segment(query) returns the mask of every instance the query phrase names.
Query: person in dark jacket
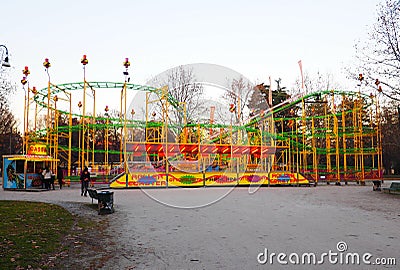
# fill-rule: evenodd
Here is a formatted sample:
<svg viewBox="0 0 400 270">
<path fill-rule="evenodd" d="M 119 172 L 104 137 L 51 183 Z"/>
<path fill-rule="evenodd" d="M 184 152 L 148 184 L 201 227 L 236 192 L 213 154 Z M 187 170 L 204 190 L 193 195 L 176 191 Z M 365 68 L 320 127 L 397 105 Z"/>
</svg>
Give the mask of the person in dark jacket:
<svg viewBox="0 0 400 270">
<path fill-rule="evenodd" d="M 57 168 L 57 177 L 59 184 L 60 189 L 62 189 L 63 181 L 64 180 L 62 168 L 59 165 Z"/>
<path fill-rule="evenodd" d="M 81 174 L 80 178 L 81 182 L 81 196 L 87 196 L 87 190 L 89 185 L 90 179 L 90 172 L 89 172 L 87 167 L 85 167 Z"/>
</svg>

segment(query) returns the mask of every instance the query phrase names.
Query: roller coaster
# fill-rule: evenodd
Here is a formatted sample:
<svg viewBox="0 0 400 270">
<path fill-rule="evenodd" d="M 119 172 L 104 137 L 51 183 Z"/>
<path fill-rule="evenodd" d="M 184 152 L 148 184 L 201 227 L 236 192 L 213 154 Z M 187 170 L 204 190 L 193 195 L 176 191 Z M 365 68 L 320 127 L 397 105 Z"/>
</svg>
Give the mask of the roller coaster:
<svg viewBox="0 0 400 270">
<path fill-rule="evenodd" d="M 358 91 L 327 90 L 293 96 L 281 103 L 264 110 L 251 108 L 247 119 L 228 123 L 215 121 L 212 116 L 208 121 L 196 119 L 187 120 L 185 104 L 178 102 L 169 92 L 168 87 L 158 88 L 133 84 L 128 82 L 91 82 L 87 81 L 54 85 L 49 79 L 48 86 L 39 90 L 27 88 L 25 100 L 24 153 L 26 156 L 34 145 L 46 145 L 47 155 L 52 158 L 50 164 L 54 169 L 62 159 L 69 178 L 85 166 L 91 167 L 93 172 L 109 180 L 111 188 L 144 187 L 185 187 L 251 185 L 316 185 L 320 182 L 337 184 L 355 182 L 361 185 L 370 180 L 382 179 L 382 144 L 379 102 L 377 95 L 366 95 Z M 120 89 L 120 107 L 116 118 L 110 115 L 108 106 L 100 113 L 96 111 L 96 91 L 101 89 L 113 91 Z M 137 91 L 145 94 L 145 102 L 141 108 L 133 108 L 128 116 L 127 91 Z M 110 130 L 118 138 L 119 148 L 110 149 Z M 84 98 L 78 102 L 79 113 L 73 111 L 72 100 L 78 95 Z M 226 113 L 237 119 L 238 113 L 234 106 L 226 106 Z M 44 127 L 37 124 L 40 113 L 46 114 Z M 134 119 L 135 111 L 143 111 L 142 119 Z M 109 155 L 118 156 L 118 160 L 110 163 Z M 179 112 L 179 121 L 173 117 L 173 112 Z M 91 106 L 87 100 L 88 92 L 91 97 Z"/>
</svg>

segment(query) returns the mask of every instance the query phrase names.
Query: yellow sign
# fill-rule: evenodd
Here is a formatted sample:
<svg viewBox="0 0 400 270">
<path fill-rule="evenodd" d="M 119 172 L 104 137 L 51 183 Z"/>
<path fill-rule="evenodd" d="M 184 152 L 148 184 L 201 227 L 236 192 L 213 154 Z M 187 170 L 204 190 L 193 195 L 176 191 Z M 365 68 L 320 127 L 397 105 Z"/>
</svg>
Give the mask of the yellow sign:
<svg viewBox="0 0 400 270">
<path fill-rule="evenodd" d="M 46 145 L 42 144 L 33 144 L 29 146 L 28 151 L 28 155 L 47 155 L 47 149 Z"/>
</svg>

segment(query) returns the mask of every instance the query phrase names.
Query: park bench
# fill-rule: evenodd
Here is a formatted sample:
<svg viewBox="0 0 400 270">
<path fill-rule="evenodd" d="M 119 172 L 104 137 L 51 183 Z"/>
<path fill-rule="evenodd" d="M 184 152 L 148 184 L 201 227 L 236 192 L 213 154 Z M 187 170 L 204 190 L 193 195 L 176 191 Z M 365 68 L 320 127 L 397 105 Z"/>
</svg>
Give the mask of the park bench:
<svg viewBox="0 0 400 270">
<path fill-rule="evenodd" d="M 101 214 L 112 213 L 114 212 L 113 201 L 113 192 L 108 191 L 104 191 L 98 192 L 94 189 L 88 189 L 89 196 L 92 198 L 92 204 L 94 199 L 98 201 L 98 212 L 99 216 Z"/>
<path fill-rule="evenodd" d="M 387 193 L 396 194 L 400 194 L 400 181 L 393 181 L 390 186 L 389 188 L 383 188 L 383 192 Z"/>
</svg>

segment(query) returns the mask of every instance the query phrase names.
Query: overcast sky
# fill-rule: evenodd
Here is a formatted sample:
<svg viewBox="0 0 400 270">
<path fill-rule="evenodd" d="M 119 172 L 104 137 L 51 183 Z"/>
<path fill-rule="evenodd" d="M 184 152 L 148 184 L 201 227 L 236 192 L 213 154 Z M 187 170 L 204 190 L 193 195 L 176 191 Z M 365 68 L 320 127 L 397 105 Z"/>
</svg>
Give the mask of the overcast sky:
<svg viewBox="0 0 400 270">
<path fill-rule="evenodd" d="M 178 65 L 194 63 L 211 63 L 228 67 L 241 73 L 251 80 L 264 81 L 270 76 L 274 79 L 281 78 L 284 86 L 291 87 L 300 76 L 298 61 L 302 60 L 304 71 L 313 74 L 318 71 L 332 74 L 340 81 L 342 68 L 350 64 L 354 53 L 354 45 L 358 39 L 366 39 L 369 27 L 375 22 L 377 0 L 330 0 L 322 1 L 308 0 L 220 1 L 216 0 L 190 1 L 128 1 L 76 0 L 62 1 L 4 1 L 1 5 L 1 28 L 0 43 L 8 47 L 12 67 L 12 79 L 19 81 L 23 75 L 21 71 L 26 64 L 31 69 L 30 84 L 40 88 L 47 87 L 47 76 L 42 65 L 44 58 L 50 58 L 52 82 L 57 84 L 84 80 L 80 60 L 83 54 L 88 55 L 87 81 L 122 81 L 122 62 L 126 56 L 131 60 L 131 82 L 143 84 L 152 76 Z M 19 92 L 14 98 L 20 104 L 13 103 L 16 110 L 21 110 L 23 102 L 19 99 L 23 91 L 18 82 Z"/>
</svg>

